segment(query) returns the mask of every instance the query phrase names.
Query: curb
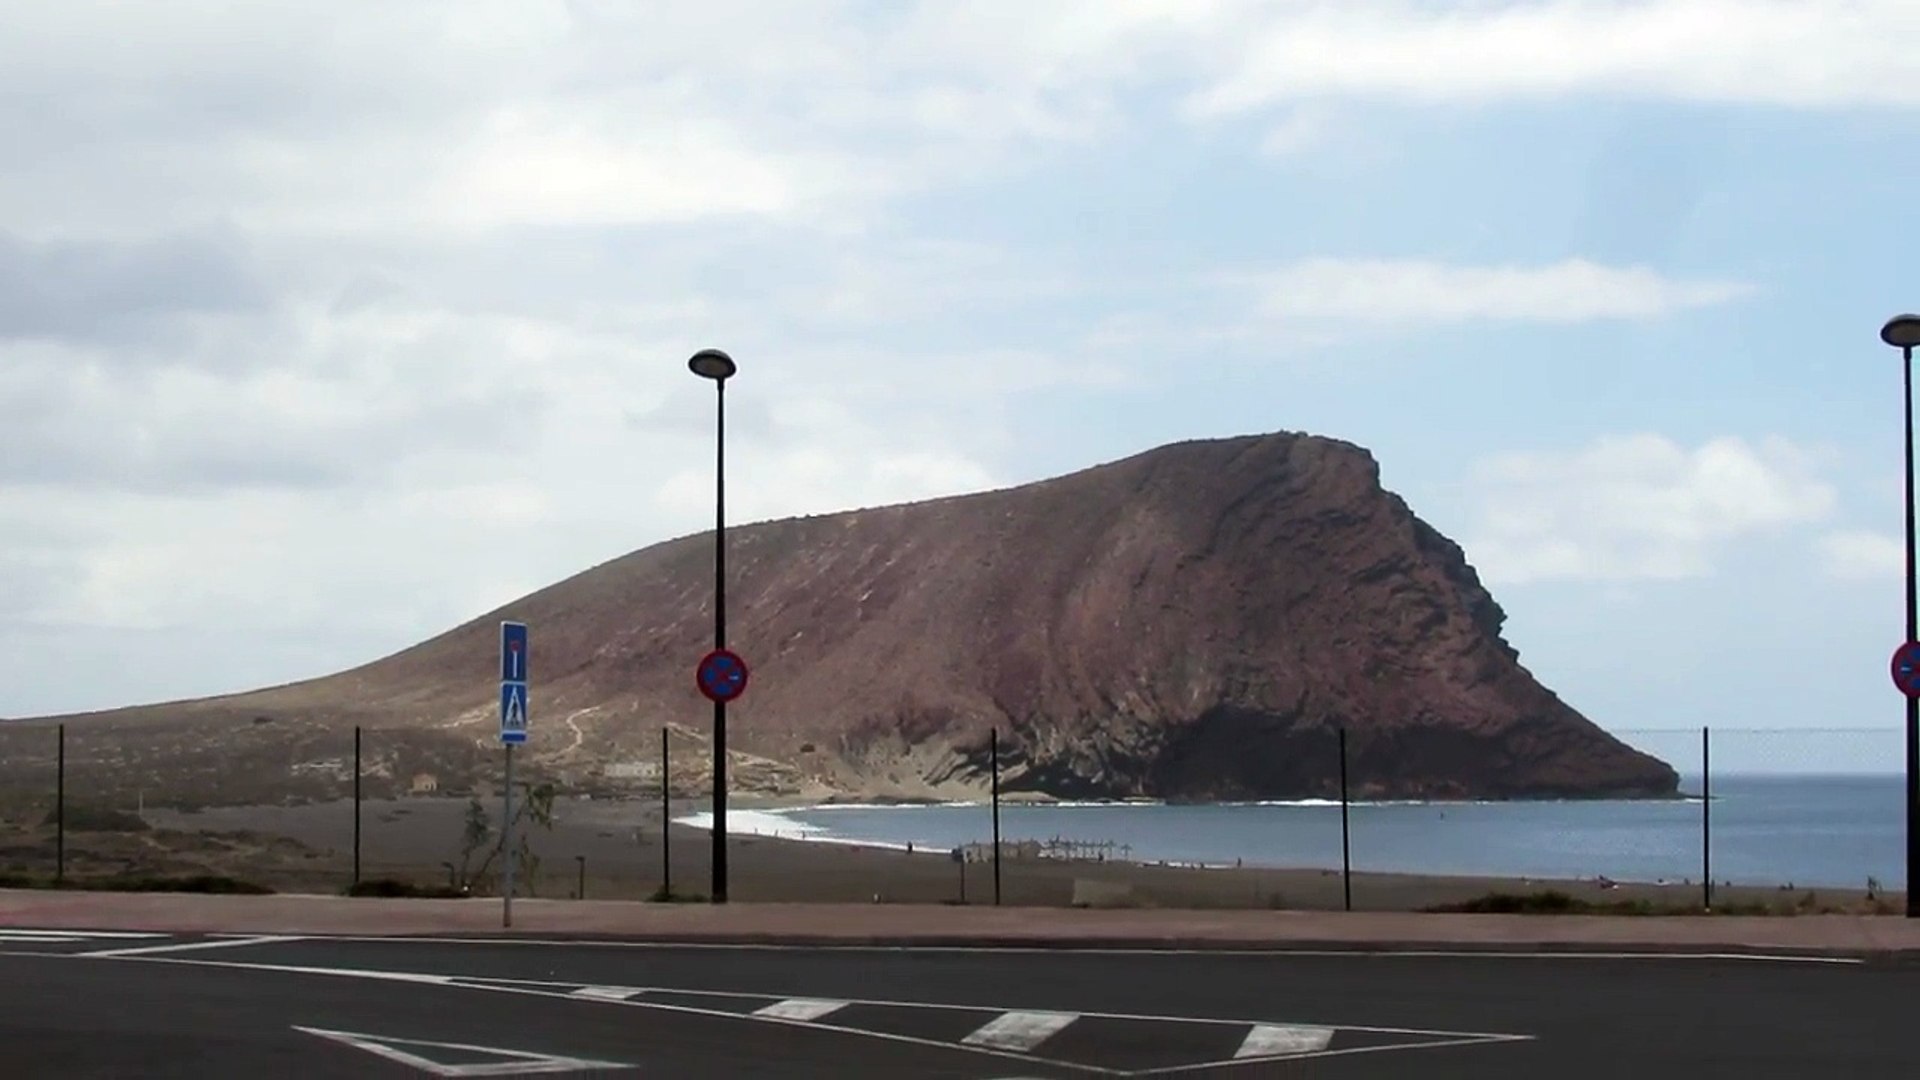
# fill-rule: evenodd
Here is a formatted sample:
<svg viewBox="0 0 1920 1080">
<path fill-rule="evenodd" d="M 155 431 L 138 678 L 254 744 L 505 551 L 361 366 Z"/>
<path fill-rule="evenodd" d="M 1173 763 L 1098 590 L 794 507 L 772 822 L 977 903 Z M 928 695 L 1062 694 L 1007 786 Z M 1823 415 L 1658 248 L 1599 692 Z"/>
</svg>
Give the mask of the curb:
<svg viewBox="0 0 1920 1080">
<path fill-rule="evenodd" d="M 607 931 L 503 930 L 432 933 L 356 934 L 304 934 L 310 938 L 396 939 L 423 938 L 477 942 L 549 941 L 675 947 L 913 950 L 1146 953 L 1169 952 L 1232 954 L 1275 957 L 1334 954 L 1468 957 L 1476 953 L 1491 958 L 1521 954 L 1544 957 L 1591 958 L 1669 957 L 1677 959 L 1814 960 L 1824 959 L 1920 965 L 1920 948 L 1769 946 L 1721 944 L 1569 942 L 1565 941 L 1303 940 L 1070 936 L 972 935 L 852 935 L 756 933 L 628 934 Z"/>
</svg>

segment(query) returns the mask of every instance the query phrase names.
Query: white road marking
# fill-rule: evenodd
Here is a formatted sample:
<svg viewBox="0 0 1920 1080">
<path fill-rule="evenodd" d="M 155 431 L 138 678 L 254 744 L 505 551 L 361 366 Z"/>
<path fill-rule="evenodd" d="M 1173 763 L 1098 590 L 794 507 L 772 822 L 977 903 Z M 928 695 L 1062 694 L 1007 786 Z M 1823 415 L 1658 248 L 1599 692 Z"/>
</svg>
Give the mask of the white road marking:
<svg viewBox="0 0 1920 1080">
<path fill-rule="evenodd" d="M 1330 1045 L 1334 1032 L 1331 1028 L 1265 1024 L 1256 1024 L 1251 1027 L 1247 1036 L 1236 1053 L 1235 1058 L 1265 1057 L 1306 1053 L 1324 1050 Z"/>
<path fill-rule="evenodd" d="M 79 956 L 93 958 L 115 958 L 209 949 L 241 947 L 253 945 L 298 941 L 302 938 L 291 936 L 257 936 L 252 937 L 117 949 L 99 950 L 74 954 Z"/>
<path fill-rule="evenodd" d="M 148 956 L 142 955 L 129 958 L 144 962 L 266 971 L 294 974 L 331 975 L 386 981 L 436 985 L 453 985 L 457 976 L 408 972 L 322 967 L 318 966 L 270 964 L 174 958 L 167 956 Z"/>
<path fill-rule="evenodd" d="M 1090 1011 L 1081 1010 L 1069 1015 L 1087 1019 L 1155 1022 L 1246 1027 L 1270 1024 L 1268 1020 Z M 1480 1039 L 1530 1039 L 1534 1036 L 1342 1024 L 1324 1025 L 1330 1030 L 1339 1029 L 1376 1034 L 1427 1036 L 1446 1038 L 1465 1037 Z M 972 1004 L 848 998 L 842 1000 L 847 1004 L 899 1008 L 980 1013 L 998 1011 L 995 1007 Z M 576 982 L 460 976 L 462 986 L 484 986 L 499 984 L 505 987 L 576 988 L 582 985 Z M 775 996 L 761 992 L 660 987 L 650 987 L 646 992 L 727 999 L 767 999 Z M 269 966 L 236 962 L 182 960 L 178 962 L 247 968 Z M 1298 1027 L 1323 1025 L 1292 1025 Z"/>
<path fill-rule="evenodd" d="M 845 1007 L 849 1002 L 837 1000 L 802 998 L 789 998 L 753 1011 L 755 1016 L 807 1021 L 812 1021 Z"/>
<path fill-rule="evenodd" d="M 502 980 L 491 982 L 465 977 L 406 972 L 258 963 L 142 955 L 131 961 L 215 968 L 339 976 L 449 986 L 456 988 L 565 1000 L 583 985 L 577 982 L 554 982 L 538 980 Z M 977 1053 L 1106 1076 L 1151 1076 L 1246 1064 L 1241 1058 L 1136 1070 L 1125 1070 L 1052 1059 L 975 1044 L 963 1044 L 820 1022 L 800 1022 L 777 1017 L 757 1017 L 757 1022 L 793 1025 L 904 1044 Z M 1330 1026 L 1360 1032 L 1431 1036 L 1428 1041 L 1331 1049 L 1295 1055 L 1295 1059 L 1531 1041 L 1537 1036 L 1339 1024 Z M 738 1011 L 641 1000 L 606 1001 L 607 1004 L 687 1015 L 736 1020 L 749 1018 Z M 1125 1020 L 1146 1020 L 1218 1025 L 1251 1026 L 1267 1022 L 1226 1018 L 1090 1012 L 1083 1011 L 1069 1016 Z M 848 1003 L 976 1012 L 984 1011 L 979 1005 L 847 999 Z M 768 999 L 774 995 L 733 991 L 704 991 L 673 987 L 643 988 L 681 995 Z"/>
<path fill-rule="evenodd" d="M 548 1074 L 631 1067 L 625 1063 L 594 1060 L 467 1044 L 398 1038 L 293 1025 L 294 1030 L 340 1043 L 440 1077 L 515 1076 L 533 1074 Z M 484 1054 L 507 1060 L 480 1063 L 447 1064 L 401 1049 L 402 1046 L 458 1051 L 464 1054 Z"/>
<path fill-rule="evenodd" d="M 1477 1035 L 1413 1043 L 1383 1044 L 1308 1052 L 1288 1056 L 1286 1061 L 1349 1056 L 1373 1053 L 1409 1051 L 1527 1041 L 1531 1041 L 1534 1036 L 1496 1035 Z M 1257 1062 L 1237 1058 L 1141 1069 L 1130 1072 L 1125 1075 L 1137 1077 L 1190 1073 L 1202 1070 L 1252 1064 Z"/>
<path fill-rule="evenodd" d="M 37 942 L 66 942 L 96 940 L 117 940 L 162 938 L 168 936 L 162 933 L 106 932 L 54 929 L 16 929 L 0 928 L 0 944 L 12 941 Z"/>
<path fill-rule="evenodd" d="M 473 981 L 456 981 L 462 977 L 416 973 L 254 963 L 159 956 L 130 958 L 132 962 L 140 962 L 229 969 L 340 976 L 441 985 L 461 989 L 567 1000 L 572 995 L 557 989 L 541 989 L 537 986 L 580 988 L 579 983 L 555 983 L 524 985 L 504 985 Z M 1131 1075 L 1124 1070 L 1052 1060 L 983 1046 L 971 1046 L 915 1036 L 842 1026 L 830 1023 L 793 1021 L 778 1017 L 753 1018 L 754 1022 L 791 1025 L 909 1045 L 967 1052 L 1066 1068 L 1083 1073 L 1106 1076 Z M 643 1000 L 609 1001 L 605 1004 L 736 1021 L 749 1018 L 736 1011 Z M 672 988 L 658 988 L 671 993 L 703 993 Z M 766 998 L 773 995 L 762 994 L 728 996 Z M 953 1006 L 979 1012 L 979 1007 Z"/>
<path fill-rule="evenodd" d="M 1155 1022 L 1246 1027 L 1269 1024 L 1269 1020 L 1091 1011 L 1081 1010 L 1069 1015 L 1088 1019 Z M 1377 1034 L 1506 1040 L 1511 1039 L 1528 1040 L 1534 1036 L 1375 1026 L 1342 1023 L 1316 1026 Z M 583 985 L 577 982 L 527 979 L 502 979 L 484 976 L 436 977 L 459 980 L 459 985 L 487 989 L 541 988 L 547 992 L 561 991 L 566 997 Z M 975 1004 L 846 998 L 844 1004 L 978 1013 L 1000 1011 L 996 1007 Z M 662 987 L 647 987 L 640 992 L 727 999 L 768 999 L 777 996 L 762 992 Z M 238 962 L 182 960 L 177 962 L 213 966 L 283 970 L 279 966 Z M 402 973 L 348 972 L 366 975 L 398 975 Z M 317 969 L 288 969 L 333 972 L 340 969 L 321 968 Z"/>
<path fill-rule="evenodd" d="M 70 945 L 76 942 L 100 942 L 100 938 L 78 938 L 72 934 L 53 934 L 49 931 L 48 934 L 8 934 L 0 937 L 0 945 Z"/>
<path fill-rule="evenodd" d="M 970 1045 L 981 1045 L 1016 1051 L 1028 1051 L 1078 1019 L 1079 1014 L 1069 1013 L 1026 1011 L 1010 1011 L 1002 1014 L 965 1037 L 962 1041 Z"/>
<path fill-rule="evenodd" d="M 800 952 L 834 952 L 1086 955 L 1121 956 L 1185 956 L 1283 959 L 1291 957 L 1350 958 L 1604 960 L 1731 961 L 1857 965 L 1867 962 L 1863 957 L 1798 953 L 1682 952 L 1622 949 L 1617 951 L 1527 950 L 1361 947 L 1357 948 L 1119 947 L 960 945 L 700 942 L 696 941 L 625 941 L 604 939 L 475 937 L 309 934 L 305 940 L 325 941 L 502 946 L 508 945 L 614 949 Z"/>
<path fill-rule="evenodd" d="M 585 986 L 569 993 L 571 997 L 593 1000 L 614 1001 L 624 1001 L 647 991 L 641 988 L 606 986 Z"/>
</svg>

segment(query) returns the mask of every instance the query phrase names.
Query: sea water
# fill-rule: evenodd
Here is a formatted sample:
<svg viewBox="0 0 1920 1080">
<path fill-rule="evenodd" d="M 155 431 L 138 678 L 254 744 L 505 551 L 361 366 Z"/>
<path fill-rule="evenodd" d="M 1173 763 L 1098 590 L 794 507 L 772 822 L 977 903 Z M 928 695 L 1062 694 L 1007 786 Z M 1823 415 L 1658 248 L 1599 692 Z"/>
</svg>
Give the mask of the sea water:
<svg viewBox="0 0 1920 1080">
<path fill-rule="evenodd" d="M 1353 803 L 1349 809 L 1350 844 L 1355 871 L 1656 882 L 1701 881 L 1705 819 L 1709 817 L 1713 880 L 1749 885 L 1865 888 L 1870 877 L 1891 891 L 1904 888 L 1904 779 L 1897 775 L 1714 776 L 1711 799 L 1440 802 Z M 1321 799 L 1263 803 L 1176 805 L 1131 803 L 1001 804 L 1002 841 L 1059 839 L 1114 843 L 1113 857 L 1151 863 L 1337 869 L 1341 864 L 1340 804 Z M 729 832 L 934 851 L 991 840 L 990 809 L 983 803 L 895 806 L 840 805 L 729 813 Z M 680 820 L 706 828 L 708 815 L 695 814 Z M 1683 790 L 1700 791 L 1697 778 L 1683 778 Z"/>
</svg>

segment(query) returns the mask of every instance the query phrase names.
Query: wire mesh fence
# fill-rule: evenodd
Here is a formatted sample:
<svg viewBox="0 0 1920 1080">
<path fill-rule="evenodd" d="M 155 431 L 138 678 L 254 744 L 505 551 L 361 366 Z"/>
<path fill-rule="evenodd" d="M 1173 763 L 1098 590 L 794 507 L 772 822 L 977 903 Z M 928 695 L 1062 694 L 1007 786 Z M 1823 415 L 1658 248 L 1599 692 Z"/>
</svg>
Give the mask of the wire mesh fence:
<svg viewBox="0 0 1920 1080">
<path fill-rule="evenodd" d="M 1383 782 L 1379 760 L 1330 731 L 1292 743 L 1288 798 L 1183 804 L 1144 801 L 1062 802 L 1011 790 L 1002 799 L 931 805 L 772 806 L 735 795 L 730 821 L 730 900 L 1419 910 L 1555 892 L 1583 903 L 1731 910 L 1893 910 L 1906 886 L 1904 736 L 1898 729 L 1661 729 L 1615 730 L 1618 740 L 1673 767 L 1678 790 L 1639 797 L 1481 798 L 1448 790 L 1412 796 Z M 488 754 L 450 764 L 422 760 L 401 734 L 376 729 L 318 730 L 232 757 L 185 754 L 164 779 L 117 741 L 78 725 L 0 725 L 0 880 L 16 883 L 115 884 L 196 879 L 311 893 L 364 889 L 494 896 L 503 885 L 502 789 Z M 535 772 L 515 789 L 515 895 L 588 899 L 702 898 L 707 891 L 711 849 L 705 772 L 689 768 L 706 747 L 685 745 L 682 764 L 635 777 L 624 798 L 597 797 Z M 681 767 L 697 781 L 672 782 Z"/>
</svg>

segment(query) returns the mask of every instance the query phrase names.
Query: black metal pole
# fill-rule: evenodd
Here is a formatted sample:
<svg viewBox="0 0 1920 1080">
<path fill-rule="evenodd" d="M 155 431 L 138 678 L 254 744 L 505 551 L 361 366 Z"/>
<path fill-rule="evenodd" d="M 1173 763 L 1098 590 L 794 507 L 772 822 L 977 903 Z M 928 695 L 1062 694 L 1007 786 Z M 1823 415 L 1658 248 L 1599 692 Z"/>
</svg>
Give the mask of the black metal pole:
<svg viewBox="0 0 1920 1080">
<path fill-rule="evenodd" d="M 997 727 L 990 730 L 990 754 L 994 901 L 997 907 L 1001 902 L 1001 850 Z"/>
<path fill-rule="evenodd" d="M 1348 777 L 1346 728 L 1341 727 L 1338 733 L 1339 770 L 1341 809 L 1342 871 L 1345 910 L 1351 912 L 1352 906 Z"/>
<path fill-rule="evenodd" d="M 663 822 L 662 827 L 662 899 L 671 899 L 671 869 L 670 838 L 671 820 L 668 728 L 662 727 L 661 765 L 661 795 Z"/>
<path fill-rule="evenodd" d="M 64 880 L 65 849 L 64 803 L 65 742 L 64 733 L 64 723 L 57 725 L 56 804 L 56 884 L 62 884 Z"/>
<path fill-rule="evenodd" d="M 1908 695 L 1906 703 L 1906 916 L 1920 919 L 1920 699 Z M 1920 610 L 1916 587 L 1915 494 L 1915 467 L 1913 427 L 1912 346 L 1903 348 L 1903 381 L 1905 416 L 1905 521 L 1906 635 L 1909 642 L 1920 638 Z"/>
<path fill-rule="evenodd" d="M 1703 726 L 1701 734 L 1702 774 L 1702 834 L 1703 906 L 1711 911 L 1713 891 L 1711 860 L 1711 776 L 1709 727 Z"/>
<path fill-rule="evenodd" d="M 353 807 L 353 856 L 352 883 L 357 886 L 361 880 L 362 826 L 362 728 L 357 724 L 354 730 Z"/>
<path fill-rule="evenodd" d="M 579 866 L 578 878 L 577 899 L 585 900 L 585 873 L 586 857 L 582 855 L 575 855 Z"/>
<path fill-rule="evenodd" d="M 727 901 L 726 742 L 726 702 L 717 700 L 714 704 L 712 862 L 712 903 L 723 903 Z M 715 574 L 715 649 L 726 648 L 725 561 L 725 517 L 724 472 L 725 468 L 724 379 L 717 379 L 716 384 L 716 489 Z"/>
<path fill-rule="evenodd" d="M 1346 820 L 1346 728 L 1340 728 L 1340 890 L 1346 894 L 1346 909 L 1354 912 L 1354 848 L 1348 839 L 1350 834 Z"/>
</svg>

